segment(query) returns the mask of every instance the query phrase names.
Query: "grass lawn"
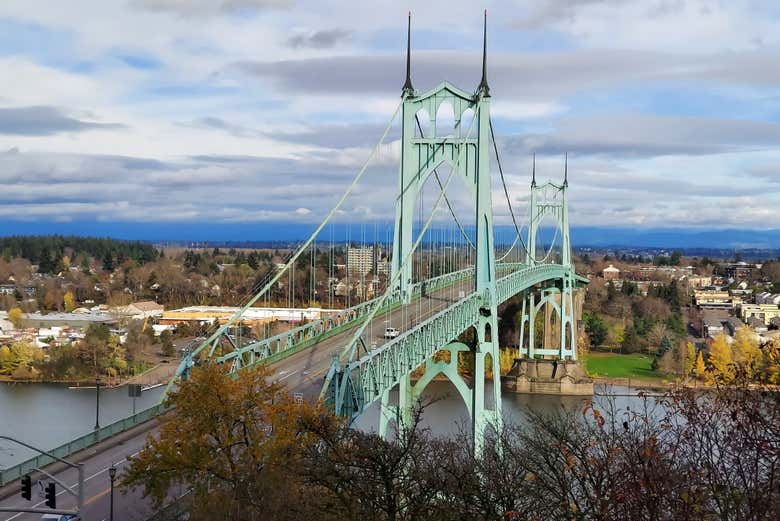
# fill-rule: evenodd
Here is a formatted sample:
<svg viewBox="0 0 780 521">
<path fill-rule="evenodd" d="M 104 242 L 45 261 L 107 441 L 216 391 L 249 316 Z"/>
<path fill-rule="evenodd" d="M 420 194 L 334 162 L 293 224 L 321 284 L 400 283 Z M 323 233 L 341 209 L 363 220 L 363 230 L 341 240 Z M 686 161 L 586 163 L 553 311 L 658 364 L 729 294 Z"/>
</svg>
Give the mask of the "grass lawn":
<svg viewBox="0 0 780 521">
<path fill-rule="evenodd" d="M 592 352 L 587 355 L 585 362 L 588 373 L 594 376 L 616 378 L 632 378 L 659 379 L 667 376 L 652 370 L 651 365 L 654 357 L 643 354 L 623 354 L 601 353 Z"/>
</svg>

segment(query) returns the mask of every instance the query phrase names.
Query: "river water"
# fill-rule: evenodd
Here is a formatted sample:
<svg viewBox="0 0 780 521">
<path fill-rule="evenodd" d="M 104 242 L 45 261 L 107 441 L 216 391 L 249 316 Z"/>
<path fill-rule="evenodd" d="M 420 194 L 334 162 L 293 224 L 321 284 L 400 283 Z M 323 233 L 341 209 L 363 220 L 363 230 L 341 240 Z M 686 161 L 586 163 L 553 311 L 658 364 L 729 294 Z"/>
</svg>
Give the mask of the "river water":
<svg viewBox="0 0 780 521">
<path fill-rule="evenodd" d="M 96 389 L 92 388 L 69 389 L 67 385 L 31 383 L 0 383 L 0 434 L 16 438 L 43 449 L 51 449 L 94 430 L 96 410 Z M 100 387 L 100 425 L 105 426 L 117 420 L 131 415 L 133 411 L 133 399 L 129 397 L 127 387 L 111 389 Z M 0 467 L 7 467 L 31 457 L 33 452 L 5 440 L 0 440 Z M 142 393 L 142 397 L 136 398 L 136 408 L 138 412 L 157 403 L 165 387 L 161 386 Z"/>
<path fill-rule="evenodd" d="M 72 389 L 64 385 L 48 384 L 2 384 L 0 386 L 0 434 L 13 437 L 44 449 L 51 449 L 79 436 L 93 431 L 95 422 L 96 393 L 94 388 Z M 424 411 L 423 424 L 437 435 L 458 434 L 469 425 L 466 408 L 452 383 L 437 381 L 430 384 L 423 395 L 423 401 L 435 399 Z M 571 409 L 580 408 L 588 397 L 514 394 L 506 392 L 503 396 L 503 415 L 506 422 L 521 421 L 522 412 L 531 408 L 541 411 L 550 411 L 562 407 Z M 132 414 L 132 398 L 128 397 L 127 387 L 111 389 L 100 388 L 100 425 L 103 426 Z M 596 385 L 596 393 L 611 394 L 617 408 L 638 407 L 643 403 L 634 390 L 619 387 Z M 0 440 L 0 467 L 7 467 L 31 457 L 32 452 L 4 440 Z M 160 386 L 146 391 L 135 402 L 138 411 L 153 405 L 159 400 L 164 388 Z M 375 431 L 378 423 L 378 406 L 372 406 L 356 423 L 357 427 Z M 485 395 L 492 395 L 488 385 Z M 606 399 L 595 397 L 596 402 Z"/>
</svg>

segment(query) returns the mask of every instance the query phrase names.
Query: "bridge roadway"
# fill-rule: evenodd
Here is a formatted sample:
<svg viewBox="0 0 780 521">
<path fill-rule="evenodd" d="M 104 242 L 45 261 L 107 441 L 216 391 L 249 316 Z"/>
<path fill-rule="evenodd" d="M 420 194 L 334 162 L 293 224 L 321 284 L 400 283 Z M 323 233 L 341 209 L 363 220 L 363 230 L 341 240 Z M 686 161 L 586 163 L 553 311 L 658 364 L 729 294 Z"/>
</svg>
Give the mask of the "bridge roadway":
<svg viewBox="0 0 780 521">
<path fill-rule="evenodd" d="M 109 516 L 109 500 L 110 484 L 108 469 L 113 462 L 117 465 L 119 478 L 128 458 L 138 453 L 144 445 L 147 434 L 157 434 L 156 421 L 148 422 L 152 428 L 138 433 L 116 445 L 108 443 L 106 448 L 82 460 L 85 468 L 85 521 L 107 520 Z M 273 364 L 274 374 L 277 380 L 283 382 L 291 392 L 302 393 L 307 400 L 314 401 L 318 396 L 333 356 L 348 342 L 355 330 L 349 329 Z M 435 291 L 418 301 L 414 301 L 405 308 L 408 314 L 407 327 L 412 327 L 458 300 L 458 295 L 462 290 L 467 296 L 473 289 L 473 280 L 468 279 L 452 286 Z M 144 500 L 138 490 L 124 494 L 115 489 L 115 520 L 120 521 L 146 520 L 153 512 L 148 501 Z M 374 333 L 370 341 L 380 347 L 384 341 L 381 337 L 387 324 L 404 332 L 402 325 L 403 306 L 385 314 L 377 315 L 366 331 Z M 33 502 L 21 499 L 17 488 L 11 495 L 0 501 L 0 506 L 11 507 L 46 508 L 42 498 L 37 498 L 37 487 L 33 487 Z M 0 521 L 27 521 L 40 519 L 40 514 L 19 514 L 0 512 Z M 58 487 L 57 508 L 75 508 L 75 499 Z M 55 474 L 57 478 L 69 485 L 77 483 L 77 473 L 73 468 Z"/>
</svg>

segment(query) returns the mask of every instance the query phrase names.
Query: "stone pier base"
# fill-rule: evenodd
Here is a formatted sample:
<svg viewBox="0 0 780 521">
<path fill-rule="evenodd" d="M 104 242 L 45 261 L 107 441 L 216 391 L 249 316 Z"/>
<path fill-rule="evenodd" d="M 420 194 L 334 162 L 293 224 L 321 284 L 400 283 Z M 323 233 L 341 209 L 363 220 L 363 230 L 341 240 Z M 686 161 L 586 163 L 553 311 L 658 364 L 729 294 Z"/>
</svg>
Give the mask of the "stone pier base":
<svg viewBox="0 0 780 521">
<path fill-rule="evenodd" d="M 511 392 L 533 394 L 580 395 L 593 395 L 593 381 L 586 377 L 580 362 L 568 360 L 526 359 L 517 359 L 508 374 L 502 378 L 502 386 L 504 390 Z"/>
</svg>

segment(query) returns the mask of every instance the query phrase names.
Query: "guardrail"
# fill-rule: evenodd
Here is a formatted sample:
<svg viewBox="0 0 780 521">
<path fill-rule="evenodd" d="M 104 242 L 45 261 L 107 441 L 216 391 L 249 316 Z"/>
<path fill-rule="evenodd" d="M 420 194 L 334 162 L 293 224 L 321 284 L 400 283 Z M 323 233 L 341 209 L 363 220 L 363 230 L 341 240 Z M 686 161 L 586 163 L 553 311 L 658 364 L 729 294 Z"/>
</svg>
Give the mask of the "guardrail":
<svg viewBox="0 0 780 521">
<path fill-rule="evenodd" d="M 285 358 L 317 342 L 358 325 L 367 318 L 379 299 L 377 298 L 334 313 L 272 337 L 248 343 L 216 358 L 217 363 L 230 364 L 230 373 L 261 363 L 267 363 Z M 411 291 L 413 298 L 419 298 L 424 289 L 428 292 L 436 291 L 467 278 L 473 269 L 467 268 L 438 276 L 423 282 L 413 283 Z M 403 297 L 398 293 L 393 293 L 378 312 L 384 312 L 395 309 L 403 303 Z M 186 359 L 182 364 L 188 363 Z"/>
<path fill-rule="evenodd" d="M 48 451 L 55 456 L 63 458 L 90 447 L 109 438 L 146 422 L 158 416 L 166 410 L 162 404 L 158 404 L 128 417 L 116 421 L 95 431 L 86 434 Z M 26 474 L 57 461 L 46 455 L 38 455 L 8 468 L 0 469 L 0 486 L 4 486 L 14 480 L 19 479 Z"/>
</svg>

